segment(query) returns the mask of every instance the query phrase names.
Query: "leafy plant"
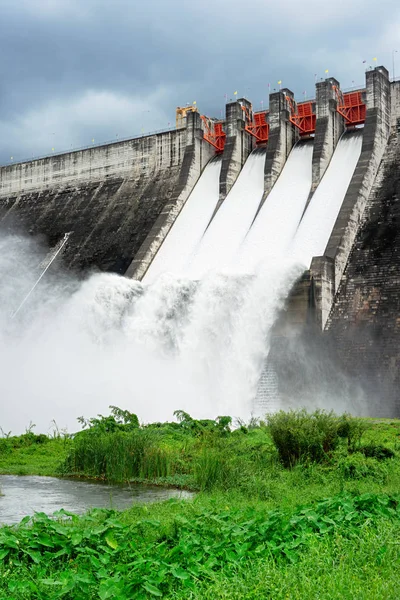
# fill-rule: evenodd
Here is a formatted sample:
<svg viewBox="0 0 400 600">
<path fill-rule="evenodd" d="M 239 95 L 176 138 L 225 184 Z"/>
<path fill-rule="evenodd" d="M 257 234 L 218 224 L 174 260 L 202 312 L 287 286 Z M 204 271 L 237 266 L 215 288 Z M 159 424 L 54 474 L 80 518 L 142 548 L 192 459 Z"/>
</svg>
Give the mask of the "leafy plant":
<svg viewBox="0 0 400 600">
<path fill-rule="evenodd" d="M 372 457 L 378 460 L 384 460 L 395 457 L 395 452 L 391 449 L 382 445 L 371 442 L 367 445 L 361 446 L 357 448 L 357 451 L 363 454 L 367 457 Z"/>
<path fill-rule="evenodd" d="M 226 577 L 233 576 L 242 565 L 250 565 L 253 561 L 271 559 L 277 564 L 296 563 L 314 540 L 340 535 L 358 538 L 362 526 L 376 527 L 381 520 L 400 520 L 399 500 L 394 496 L 370 494 L 354 495 L 344 493 L 314 504 L 299 508 L 288 514 L 278 510 L 268 512 L 254 508 L 218 509 L 204 508 L 198 513 L 192 511 L 190 518 L 180 515 L 175 515 L 166 527 L 160 527 L 160 522 L 143 516 L 132 523 L 125 523 L 115 511 L 95 510 L 81 518 L 62 510 L 53 519 L 42 513 L 37 513 L 34 518 L 25 517 L 18 528 L 4 527 L 0 531 L 0 587 L 8 597 L 46 597 L 86 598 L 90 597 L 128 599 L 151 597 L 170 597 L 179 592 L 188 597 L 201 582 L 209 582 L 223 571 Z"/>
<path fill-rule="evenodd" d="M 353 417 L 353 416 L 347 413 L 345 413 L 338 418 L 338 428 L 337 432 L 339 437 L 347 439 L 349 449 L 354 451 L 356 447 L 360 442 L 363 434 L 366 430 L 368 426 L 366 422 L 360 418 Z"/>
<path fill-rule="evenodd" d="M 285 467 L 291 467 L 300 461 L 310 460 L 320 462 L 327 458 L 328 454 L 333 452 L 339 443 L 338 428 L 338 421 L 335 413 L 318 410 L 310 414 L 303 408 L 302 410 L 292 410 L 288 412 L 280 411 L 274 414 L 270 414 L 267 419 L 271 436 L 278 451 L 280 459 Z"/>
<path fill-rule="evenodd" d="M 385 465 L 381 464 L 374 458 L 368 458 L 359 453 L 355 453 L 340 460 L 338 464 L 338 468 L 341 472 L 344 478 L 350 480 L 359 480 L 367 478 L 367 477 L 380 483 L 384 483 L 388 476 L 388 471 Z"/>
</svg>

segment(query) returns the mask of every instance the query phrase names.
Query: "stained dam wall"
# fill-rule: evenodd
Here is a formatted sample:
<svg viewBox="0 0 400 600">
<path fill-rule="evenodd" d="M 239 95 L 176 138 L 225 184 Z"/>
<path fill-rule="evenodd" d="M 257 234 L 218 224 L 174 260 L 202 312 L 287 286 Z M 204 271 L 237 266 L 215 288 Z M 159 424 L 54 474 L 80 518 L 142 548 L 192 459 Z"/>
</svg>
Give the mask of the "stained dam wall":
<svg viewBox="0 0 400 600">
<path fill-rule="evenodd" d="M 367 72 L 367 114 L 361 155 L 324 254 L 314 258 L 310 266 L 293 289 L 277 324 L 271 355 L 282 399 L 289 399 L 295 393 L 300 403 L 306 403 L 310 396 L 339 397 L 347 394 L 349 404 L 338 408 L 385 417 L 400 416 L 399 368 L 400 364 L 400 173 L 400 81 L 389 82 L 386 71 Z"/>
<path fill-rule="evenodd" d="M 55 246 L 67 231 L 72 233 L 63 255 L 65 263 L 71 268 L 82 269 L 94 268 L 124 274 L 154 223 L 173 195 L 183 198 L 189 194 L 204 166 L 212 154 L 210 146 L 202 141 L 201 124 L 192 120 L 185 128 L 53 156 L 33 161 L 0 167 L 0 227 L 7 229 L 18 229 L 29 234 L 45 236 L 50 247 Z M 196 152 L 192 151 L 196 143 Z"/>
</svg>

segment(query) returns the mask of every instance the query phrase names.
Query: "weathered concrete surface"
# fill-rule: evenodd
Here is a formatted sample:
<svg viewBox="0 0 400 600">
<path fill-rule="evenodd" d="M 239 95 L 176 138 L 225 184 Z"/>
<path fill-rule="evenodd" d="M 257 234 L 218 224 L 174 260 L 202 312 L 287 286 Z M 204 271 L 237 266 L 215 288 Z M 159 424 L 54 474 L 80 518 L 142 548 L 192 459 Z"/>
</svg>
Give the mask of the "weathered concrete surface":
<svg viewBox="0 0 400 600">
<path fill-rule="evenodd" d="M 339 411 L 348 410 L 356 413 L 390 417 L 400 416 L 400 171 L 400 82 L 390 84 L 392 104 L 390 118 L 391 134 L 357 229 L 355 240 L 339 285 L 334 275 L 335 265 L 334 258 L 328 256 L 314 257 L 310 268 L 294 288 L 276 329 L 277 333 L 272 342 L 270 358 L 277 382 L 281 406 L 305 405 L 310 406 L 323 402 Z M 311 301 L 305 311 L 307 296 Z"/>
<path fill-rule="evenodd" d="M 200 115 L 194 112 L 188 113 L 186 121 L 187 143 L 178 180 L 168 201 L 163 208 L 134 257 L 125 274 L 128 277 L 141 280 L 171 228 L 189 196 L 199 177 L 202 169 L 215 153 L 214 148 L 209 144 L 203 141 L 203 136 Z"/>
<path fill-rule="evenodd" d="M 383 67 L 379 67 L 366 73 L 366 119 L 364 128 L 362 149 L 360 157 L 324 254 L 334 260 L 334 279 L 335 291 L 337 289 L 357 233 L 361 218 L 387 144 L 390 131 L 391 111 L 391 98 L 389 78 L 387 70 Z"/>
<path fill-rule="evenodd" d="M 286 336 L 291 337 L 299 334 L 304 328 L 307 323 L 314 322 L 315 308 L 315 287 L 311 272 L 312 271 L 308 270 L 301 275 L 293 286 L 285 302 L 273 327 L 272 332 L 272 337 L 279 337 Z"/>
<path fill-rule="evenodd" d="M 391 136 L 387 151 L 369 200 L 345 271 L 340 284 L 324 337 L 339 350 L 341 368 L 350 376 L 359 380 L 370 397 L 377 401 L 376 413 L 386 412 L 390 416 L 400 416 L 400 168 L 400 149 L 399 132 L 394 132 Z"/>
<path fill-rule="evenodd" d="M 321 332 L 328 318 L 332 305 L 335 293 L 334 284 L 334 260 L 326 256 L 320 257 L 313 257 L 311 264 L 310 271 L 311 278 L 314 292 L 313 321 Z"/>
<path fill-rule="evenodd" d="M 337 111 L 337 99 L 334 86 L 340 87 L 339 82 L 333 78 L 329 78 L 316 84 L 316 126 L 314 140 L 314 145 L 312 167 L 312 184 L 311 193 L 313 193 L 319 184 L 328 166 L 340 136 L 344 130 L 344 119 Z"/>
<path fill-rule="evenodd" d="M 311 267 L 313 279 L 318 282 L 320 292 L 316 298 L 316 321 L 324 328 L 342 275 L 359 227 L 366 203 L 377 175 L 378 169 L 387 146 L 392 116 L 391 109 L 391 93 L 387 70 L 382 67 L 366 72 L 366 103 L 367 109 L 361 154 L 330 237 L 323 257 L 314 257 Z M 320 267 L 322 272 L 317 272 Z M 330 263 L 328 267 L 328 258 Z"/>
<path fill-rule="evenodd" d="M 226 106 L 225 129 L 227 136 L 222 161 L 220 181 L 220 196 L 219 203 L 216 210 L 218 210 L 220 204 L 225 198 L 234 184 L 245 162 L 253 147 L 253 138 L 245 130 L 246 119 L 245 118 L 245 112 L 242 107 L 245 107 L 252 118 L 251 107 L 251 103 L 247 100 L 243 98 L 235 102 L 228 103 Z"/>
<path fill-rule="evenodd" d="M 187 130 L 181 129 L 99 147 L 0 168 L 0 225 L 4 228 L 17 227 L 34 235 L 42 234 L 46 237 L 50 246 L 54 246 L 68 230 L 73 232 L 63 254 L 66 262 L 70 267 L 80 269 L 91 267 L 124 274 L 155 221 L 174 191 L 180 172 L 187 144 Z"/>
<path fill-rule="evenodd" d="M 271 93 L 269 99 L 269 110 L 268 121 L 270 126 L 265 165 L 265 176 L 264 195 L 261 203 L 260 208 L 268 195 L 279 176 L 283 168 L 289 154 L 293 146 L 299 137 L 298 131 L 289 120 L 289 105 L 286 97 L 289 96 L 292 100 L 294 107 L 296 107 L 293 94 L 290 90 L 284 89 L 278 92 Z"/>
<path fill-rule="evenodd" d="M 391 83 L 390 87 L 391 95 L 391 118 L 390 122 L 391 128 L 391 132 L 395 132 L 400 130 L 400 80 Z"/>
</svg>

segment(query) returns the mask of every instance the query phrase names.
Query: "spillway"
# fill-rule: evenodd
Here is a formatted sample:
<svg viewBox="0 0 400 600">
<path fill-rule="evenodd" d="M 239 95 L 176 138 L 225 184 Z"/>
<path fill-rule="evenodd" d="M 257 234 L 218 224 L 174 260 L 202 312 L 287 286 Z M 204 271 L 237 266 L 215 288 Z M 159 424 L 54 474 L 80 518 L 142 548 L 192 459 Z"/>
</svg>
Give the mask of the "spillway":
<svg viewBox="0 0 400 600">
<path fill-rule="evenodd" d="M 300 223 L 290 250 L 291 256 L 308 267 L 313 256 L 319 256 L 323 254 L 333 228 L 341 206 L 360 156 L 362 144 L 362 131 L 344 133 L 339 141 L 328 168 L 312 198 Z"/>
<path fill-rule="evenodd" d="M 288 293 L 296 278 L 296 270 L 288 266 L 297 264 L 299 268 L 297 275 L 304 269 L 309 268 L 312 257 L 322 255 L 327 244 L 361 153 L 362 141 L 362 131 L 344 133 L 339 141 L 329 165 L 302 218 L 290 245 L 286 250 L 286 258 L 285 262 L 287 271 L 282 272 L 282 280 L 286 279 L 286 288 Z M 278 392 L 276 375 L 273 366 L 266 362 L 262 371 L 254 404 L 254 411 L 260 414 L 276 410 L 281 406 Z M 275 305 L 275 315 L 279 306 Z"/>
<path fill-rule="evenodd" d="M 208 163 L 170 231 L 152 262 L 143 280 L 147 284 L 154 282 L 162 273 L 168 272 L 180 277 L 185 266 L 199 243 L 216 207 L 219 197 L 219 183 L 221 168 L 221 157 L 216 157 Z"/>
<path fill-rule="evenodd" d="M 291 242 L 301 218 L 309 195 L 312 181 L 312 163 L 313 141 L 300 141 L 293 149 L 290 154 L 281 174 L 262 207 L 245 239 L 238 256 L 238 267 L 240 271 L 251 272 L 262 261 L 276 259 L 284 256 Z"/>
<path fill-rule="evenodd" d="M 264 173 L 266 152 L 264 148 L 254 150 L 247 159 L 245 164 L 235 183 L 205 232 L 203 237 L 184 274 L 193 279 L 199 279 L 210 270 L 220 271 L 226 269 L 231 263 L 252 223 L 262 197 L 264 189 Z"/>
</svg>

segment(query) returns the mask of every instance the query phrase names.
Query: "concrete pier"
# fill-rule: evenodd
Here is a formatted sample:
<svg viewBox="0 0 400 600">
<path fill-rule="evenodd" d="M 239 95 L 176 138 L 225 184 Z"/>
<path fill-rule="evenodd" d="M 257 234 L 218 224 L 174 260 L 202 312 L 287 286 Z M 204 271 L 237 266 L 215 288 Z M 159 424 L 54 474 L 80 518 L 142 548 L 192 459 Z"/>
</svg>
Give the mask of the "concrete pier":
<svg viewBox="0 0 400 600">
<path fill-rule="evenodd" d="M 283 168 L 289 154 L 293 146 L 299 137 L 298 131 L 289 120 L 290 111 L 287 96 L 291 98 L 295 107 L 294 94 L 287 88 L 271 94 L 269 98 L 269 110 L 268 121 L 270 126 L 266 157 L 265 170 L 265 178 L 264 195 L 261 205 L 265 200 L 279 176 Z"/>
<path fill-rule="evenodd" d="M 246 99 L 242 98 L 235 102 L 228 103 L 226 106 L 225 129 L 227 136 L 222 161 L 220 184 L 220 203 L 224 200 L 235 182 L 248 156 L 253 148 L 253 139 L 245 130 L 246 122 L 244 106 L 251 115 L 251 103 Z"/>
<path fill-rule="evenodd" d="M 310 269 L 311 276 L 316 286 L 315 308 L 316 312 L 315 320 L 322 329 L 325 327 L 335 296 L 360 224 L 366 203 L 377 175 L 378 169 L 386 149 L 391 125 L 395 121 L 391 110 L 391 96 L 388 72 L 384 67 L 378 67 L 366 73 L 366 118 L 364 128 L 362 149 L 360 157 L 323 256 L 313 258 Z M 318 149 L 313 157 L 313 178 L 314 176 L 314 156 L 316 177 L 320 177 L 321 166 L 329 161 L 322 159 L 322 148 Z M 326 134 L 326 140 L 331 139 L 325 146 L 326 159 L 333 150 L 334 136 Z M 330 128 L 331 132 L 339 125 L 332 119 Z M 326 133 L 329 129 L 329 115 L 322 123 L 327 123 Z"/>
<path fill-rule="evenodd" d="M 335 87 L 340 88 L 339 82 L 335 79 L 331 77 L 316 84 L 316 123 L 312 167 L 312 185 L 311 192 L 314 192 L 321 180 L 328 166 L 339 139 L 344 130 L 344 119 L 337 111 L 337 96 L 335 91 Z"/>
</svg>

